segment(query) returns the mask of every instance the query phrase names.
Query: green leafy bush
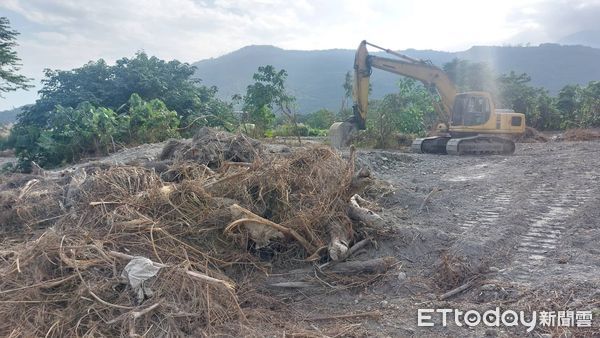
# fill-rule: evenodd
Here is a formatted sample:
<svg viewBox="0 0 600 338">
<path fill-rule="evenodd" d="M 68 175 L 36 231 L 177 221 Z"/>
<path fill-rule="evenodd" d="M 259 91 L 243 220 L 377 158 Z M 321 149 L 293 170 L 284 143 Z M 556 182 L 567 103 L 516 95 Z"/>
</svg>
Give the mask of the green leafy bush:
<svg viewBox="0 0 600 338">
<path fill-rule="evenodd" d="M 119 139 L 128 144 L 160 142 L 169 138 L 179 137 L 178 129 L 179 123 L 179 119 L 176 111 L 170 111 L 162 101 L 155 99 L 147 102 L 141 99 L 139 95 L 133 94 L 130 98 L 127 104 L 129 107 L 127 113 L 120 116 L 121 124 L 122 125 Z"/>
<path fill-rule="evenodd" d="M 58 106 L 49 115 L 47 127 L 39 131 L 40 135 L 36 143 L 37 147 L 32 155 L 42 165 L 56 165 L 75 161 L 86 155 L 102 155 L 107 154 L 109 150 L 114 148 L 114 136 L 119 129 L 119 123 L 116 113 L 111 109 L 100 107 L 95 107 L 88 102 L 83 102 L 75 108 Z"/>
<path fill-rule="evenodd" d="M 309 131 L 308 136 L 326 137 L 328 134 L 329 130 L 327 129 L 321 129 L 309 128 Z"/>
<path fill-rule="evenodd" d="M 414 134 L 423 134 L 438 120 L 432 103 L 434 98 L 421 84 L 412 79 L 404 78 L 399 81 L 399 89 L 398 93 L 388 94 L 381 100 L 372 102 L 371 107 L 373 113 L 367 121 L 367 132 L 366 137 L 369 139 L 376 138 L 375 147 L 387 147 L 390 143 L 394 143 L 394 138 L 391 136 L 395 133 Z"/>
<path fill-rule="evenodd" d="M 336 118 L 336 114 L 326 109 L 322 109 L 315 112 L 308 114 L 304 117 L 304 122 L 312 128 L 326 130 L 335 122 Z"/>
<path fill-rule="evenodd" d="M 127 109 L 119 115 L 111 109 L 103 107 L 97 107 L 88 102 L 80 103 L 76 108 L 57 106 L 48 114 L 47 123 L 43 128 L 31 125 L 18 125 L 13 131 L 14 144 L 23 169 L 27 168 L 28 162 L 32 160 L 45 167 L 60 165 L 76 161 L 85 156 L 101 156 L 115 150 L 117 145 L 127 145 L 162 141 L 168 138 L 178 137 L 179 117 L 175 111 L 170 111 L 162 101 L 155 99 L 148 102 L 141 99 L 139 95 L 133 94 L 127 102 Z"/>
<path fill-rule="evenodd" d="M 294 136 L 300 136 L 302 137 L 309 136 L 310 128 L 302 123 L 298 123 L 296 126 L 289 124 L 284 124 L 277 127 L 274 131 L 274 135 L 277 136 L 289 137 Z"/>
<path fill-rule="evenodd" d="M 160 141 L 166 138 L 179 136 L 180 118 L 185 123 L 181 131 L 190 136 L 195 128 L 201 126 L 221 126 L 234 131 L 238 123 L 231 104 L 216 98 L 217 88 L 204 86 L 194 77 L 195 67 L 175 60 L 165 61 L 139 52 L 132 58 L 123 58 L 110 65 L 101 59 L 71 70 L 46 70 L 39 98 L 36 103 L 25 108 L 21 112 L 9 138 L 3 143 L 3 147 L 14 147 L 23 168 L 27 167 L 29 161 L 34 160 L 43 166 L 52 166 L 76 160 L 87 154 L 105 154 L 114 143 L 131 144 Z M 66 125 L 60 125 L 62 118 Z"/>
</svg>

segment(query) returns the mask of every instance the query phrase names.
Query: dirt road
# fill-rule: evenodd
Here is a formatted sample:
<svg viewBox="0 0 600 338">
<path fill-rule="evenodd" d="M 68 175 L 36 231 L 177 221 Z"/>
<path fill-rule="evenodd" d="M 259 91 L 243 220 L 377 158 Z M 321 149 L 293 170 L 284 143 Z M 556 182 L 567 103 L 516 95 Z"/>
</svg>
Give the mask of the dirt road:
<svg viewBox="0 0 600 338">
<path fill-rule="evenodd" d="M 359 162 L 374 171 L 378 177 L 390 183 L 394 187 L 375 196 L 384 209 L 381 214 L 395 233 L 395 240 L 380 242 L 378 250 L 365 254 L 374 256 L 388 255 L 397 257 L 401 264 L 394 272 L 360 292 L 334 293 L 330 296 L 314 295 L 299 298 L 294 306 L 310 313 L 358 313 L 366 311 L 381 311 L 381 319 L 354 319 L 345 321 L 346 326 L 360 323 L 364 334 L 383 336 L 504 336 L 527 336 L 526 326 L 501 327 L 441 325 L 441 317 L 433 316 L 434 327 L 417 327 L 417 312 L 419 308 L 453 308 L 463 310 L 477 309 L 482 312 L 497 306 L 503 309 L 522 310 L 529 314 L 532 310 L 545 311 L 591 310 L 596 317 L 591 328 L 536 326 L 535 335 L 570 333 L 585 335 L 600 334 L 600 220 L 600 142 L 564 142 L 540 144 L 520 144 L 513 156 L 460 157 L 378 151 L 359 151 Z M 471 281 L 474 286 L 444 301 L 437 300 L 444 292 Z M 425 205 L 424 200 L 433 189 L 441 191 L 432 194 Z"/>
</svg>

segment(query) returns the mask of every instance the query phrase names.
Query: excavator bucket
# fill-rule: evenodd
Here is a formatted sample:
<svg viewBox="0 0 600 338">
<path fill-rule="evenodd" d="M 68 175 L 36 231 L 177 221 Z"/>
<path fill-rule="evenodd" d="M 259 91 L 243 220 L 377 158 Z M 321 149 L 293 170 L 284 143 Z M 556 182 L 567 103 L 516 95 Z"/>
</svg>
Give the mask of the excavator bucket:
<svg viewBox="0 0 600 338">
<path fill-rule="evenodd" d="M 337 149 L 341 149 L 345 148 L 349 146 L 352 139 L 357 132 L 357 128 L 353 123 L 349 122 L 336 122 L 330 127 L 329 132 L 330 143 L 333 148 Z"/>
</svg>

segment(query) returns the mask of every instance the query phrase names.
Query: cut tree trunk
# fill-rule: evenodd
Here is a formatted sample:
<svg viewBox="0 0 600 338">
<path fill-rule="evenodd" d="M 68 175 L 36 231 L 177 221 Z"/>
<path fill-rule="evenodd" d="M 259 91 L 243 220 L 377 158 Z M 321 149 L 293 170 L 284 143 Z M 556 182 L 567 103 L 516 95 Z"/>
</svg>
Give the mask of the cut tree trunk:
<svg viewBox="0 0 600 338">
<path fill-rule="evenodd" d="M 349 248 L 349 244 L 352 238 L 352 230 L 346 227 L 338 221 L 333 221 L 329 227 L 330 238 L 330 242 L 328 246 L 328 251 L 330 258 L 334 261 L 342 260 L 347 256 L 347 252 Z"/>
<path fill-rule="evenodd" d="M 313 254 L 318 249 L 302 236 L 292 229 L 286 227 L 271 221 L 253 213 L 249 210 L 242 207 L 236 204 L 234 204 L 229 207 L 234 218 L 240 218 L 227 226 L 224 232 L 228 233 L 232 231 L 237 227 L 244 224 L 250 230 L 250 234 L 254 241 L 264 245 L 268 244 L 269 239 L 273 237 L 277 237 L 281 234 L 289 238 L 293 238 L 301 244 L 309 255 Z"/>
<path fill-rule="evenodd" d="M 384 257 L 363 261 L 353 261 L 337 263 L 327 270 L 327 272 L 335 273 L 340 274 L 380 274 L 385 272 L 392 266 L 397 263 L 396 259 L 392 257 Z"/>
<path fill-rule="evenodd" d="M 352 219 L 363 222 L 367 224 L 377 224 L 383 220 L 378 214 L 367 208 L 364 206 L 369 203 L 357 194 L 354 194 L 350 200 L 347 211 L 348 216 Z"/>
</svg>

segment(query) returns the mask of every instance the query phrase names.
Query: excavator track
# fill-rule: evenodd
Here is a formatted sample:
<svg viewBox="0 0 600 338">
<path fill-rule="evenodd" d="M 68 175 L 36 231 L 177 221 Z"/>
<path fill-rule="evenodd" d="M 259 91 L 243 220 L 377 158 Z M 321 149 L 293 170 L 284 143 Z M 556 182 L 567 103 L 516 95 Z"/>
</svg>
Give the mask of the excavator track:
<svg viewBox="0 0 600 338">
<path fill-rule="evenodd" d="M 411 146 L 411 151 L 415 153 L 422 153 L 443 154 L 447 154 L 447 144 L 451 138 L 448 136 L 431 136 L 433 137 L 419 138 L 414 140 Z"/>
<path fill-rule="evenodd" d="M 509 139 L 501 137 L 485 135 L 479 135 L 475 136 L 458 138 L 452 138 L 448 136 L 436 136 L 416 139 L 411 146 L 411 151 L 415 153 L 444 154 L 455 155 L 508 155 L 514 153 L 515 149 L 515 143 Z"/>
<path fill-rule="evenodd" d="M 452 155 L 508 155 L 514 153 L 515 149 L 515 143 L 511 140 L 506 138 L 486 135 L 477 135 L 477 136 L 458 138 L 453 138 L 448 141 L 446 147 L 446 153 Z"/>
</svg>

